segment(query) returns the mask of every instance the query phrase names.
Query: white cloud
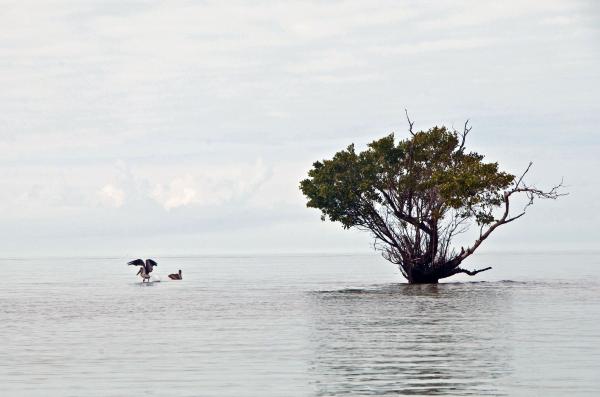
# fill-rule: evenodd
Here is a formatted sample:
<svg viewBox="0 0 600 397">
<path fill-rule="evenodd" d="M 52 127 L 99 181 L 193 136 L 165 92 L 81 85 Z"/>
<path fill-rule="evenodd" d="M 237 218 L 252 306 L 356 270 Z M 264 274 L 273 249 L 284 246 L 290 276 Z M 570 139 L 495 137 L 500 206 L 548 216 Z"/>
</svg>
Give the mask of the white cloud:
<svg viewBox="0 0 600 397">
<path fill-rule="evenodd" d="M 161 204 L 166 210 L 188 205 L 192 203 L 198 202 L 198 194 L 194 187 L 193 187 L 196 183 L 191 175 L 187 175 L 183 177 L 177 177 L 169 183 L 165 185 L 159 183 L 156 185 L 151 193 L 151 197 Z"/>
<path fill-rule="evenodd" d="M 117 208 L 122 207 L 124 203 L 125 199 L 125 192 L 122 190 L 110 184 L 106 184 L 99 192 L 99 197 L 102 203 L 109 206 Z"/>
<path fill-rule="evenodd" d="M 253 164 L 232 164 L 218 167 L 212 166 L 203 167 L 197 166 L 201 170 L 194 173 L 189 172 L 184 175 L 172 177 L 166 182 L 151 183 L 154 187 L 148 195 L 166 210 L 192 205 L 199 206 L 227 206 L 232 200 L 246 202 L 260 185 L 270 176 L 268 170 L 260 158 Z M 153 177 L 147 176 L 148 181 L 156 180 L 157 175 Z"/>
</svg>

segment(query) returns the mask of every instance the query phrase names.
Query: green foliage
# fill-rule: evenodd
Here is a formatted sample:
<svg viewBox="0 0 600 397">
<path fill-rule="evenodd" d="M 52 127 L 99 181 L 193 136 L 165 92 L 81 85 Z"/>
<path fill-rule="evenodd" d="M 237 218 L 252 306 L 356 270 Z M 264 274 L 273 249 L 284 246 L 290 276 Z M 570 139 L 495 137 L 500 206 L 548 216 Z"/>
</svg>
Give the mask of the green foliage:
<svg viewBox="0 0 600 397">
<path fill-rule="evenodd" d="M 306 179 L 300 182 L 300 188 L 308 199 L 307 206 L 321 210 L 323 220 L 340 221 L 345 228 L 356 227 L 371 228 L 376 219 L 376 210 L 381 215 L 381 207 L 386 210 L 383 214 L 395 214 L 401 223 L 410 220 L 427 225 L 436 225 L 451 210 L 465 218 L 473 218 L 479 225 L 493 222 L 492 210 L 503 203 L 503 192 L 513 181 L 515 176 L 498 170 L 498 164 L 483 162 L 484 156 L 474 152 L 466 152 L 457 133 L 444 127 L 435 127 L 425 131 L 417 132 L 407 139 L 396 142 L 393 134 L 372 142 L 365 151 L 357 153 L 353 144 L 335 154 L 332 159 L 315 162 Z"/>
</svg>

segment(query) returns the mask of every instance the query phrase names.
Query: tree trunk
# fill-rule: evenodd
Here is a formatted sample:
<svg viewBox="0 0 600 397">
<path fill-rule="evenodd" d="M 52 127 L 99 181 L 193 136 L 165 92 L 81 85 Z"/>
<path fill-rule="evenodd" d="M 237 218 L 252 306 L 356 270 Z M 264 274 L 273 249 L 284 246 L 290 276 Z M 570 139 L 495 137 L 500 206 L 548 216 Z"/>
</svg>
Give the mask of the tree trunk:
<svg viewBox="0 0 600 397">
<path fill-rule="evenodd" d="M 410 284 L 437 284 L 440 278 L 437 273 L 433 274 L 424 271 L 418 267 L 414 267 L 407 272 L 407 279 Z"/>
<path fill-rule="evenodd" d="M 439 279 L 432 276 L 426 276 L 422 277 L 418 276 L 420 277 L 412 277 L 408 279 L 409 283 L 412 284 L 437 284 L 439 281 Z"/>
</svg>

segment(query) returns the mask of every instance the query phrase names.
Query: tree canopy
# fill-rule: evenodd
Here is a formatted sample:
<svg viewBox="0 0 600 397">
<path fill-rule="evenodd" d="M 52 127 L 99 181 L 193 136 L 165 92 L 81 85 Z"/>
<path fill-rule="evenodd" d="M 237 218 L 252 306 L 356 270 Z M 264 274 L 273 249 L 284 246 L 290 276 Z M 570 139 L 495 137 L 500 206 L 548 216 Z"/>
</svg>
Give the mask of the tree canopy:
<svg viewBox="0 0 600 397">
<path fill-rule="evenodd" d="M 518 193 L 526 194 L 530 205 L 536 197 L 555 199 L 561 195 L 558 185 L 546 192 L 526 185 L 523 179 L 532 163 L 520 177 L 500 170 L 497 162 L 485 162 L 483 155 L 465 150 L 465 142 L 470 129 L 467 122 L 462 132 L 442 127 L 434 127 L 426 131 L 412 132 L 412 123 L 409 118 L 410 137 L 396 141 L 394 133 L 372 142 L 365 151 L 357 152 L 353 144 L 335 154 L 331 160 L 316 161 L 305 179 L 299 185 L 308 200 L 306 206 L 319 209 L 322 214 L 321 219 L 339 222 L 345 227 L 370 231 L 375 239 L 375 247 L 390 261 L 398 265 L 404 276 L 411 282 L 434 282 L 457 273 L 475 274 L 489 268 L 473 271 L 460 268 L 461 262 L 473 253 L 486 238 L 499 226 L 517 219 L 525 213 L 525 209 L 515 215 L 510 214 L 510 197 Z M 480 228 L 478 237 L 471 246 L 457 250 L 451 246 L 452 239 L 475 224 Z"/>
</svg>

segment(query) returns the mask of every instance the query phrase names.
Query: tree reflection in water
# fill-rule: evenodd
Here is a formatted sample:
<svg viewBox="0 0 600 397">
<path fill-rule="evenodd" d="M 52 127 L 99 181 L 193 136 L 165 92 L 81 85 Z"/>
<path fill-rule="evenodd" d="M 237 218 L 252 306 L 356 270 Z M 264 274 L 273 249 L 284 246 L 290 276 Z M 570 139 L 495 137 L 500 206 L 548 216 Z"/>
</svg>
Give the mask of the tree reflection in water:
<svg viewBox="0 0 600 397">
<path fill-rule="evenodd" d="M 509 374 L 510 350 L 506 317 L 511 309 L 511 292 L 498 283 L 460 283 L 461 284 L 413 285 L 401 284 L 362 290 L 321 291 L 313 293 L 313 322 L 311 340 L 314 356 L 310 369 L 318 395 L 344 395 L 348 394 L 373 395 L 504 395 L 498 384 L 501 378 Z"/>
</svg>

